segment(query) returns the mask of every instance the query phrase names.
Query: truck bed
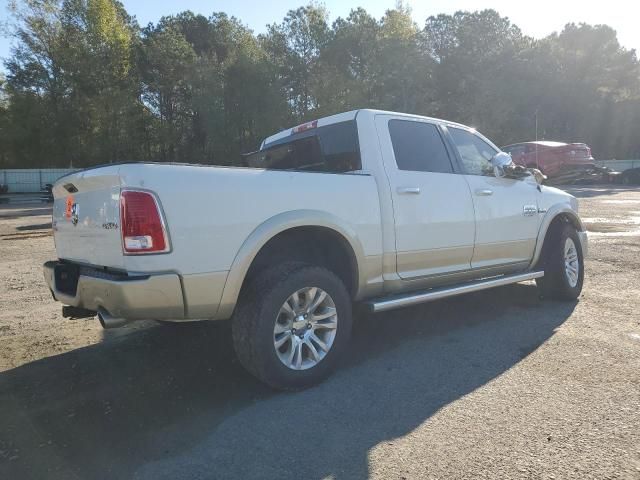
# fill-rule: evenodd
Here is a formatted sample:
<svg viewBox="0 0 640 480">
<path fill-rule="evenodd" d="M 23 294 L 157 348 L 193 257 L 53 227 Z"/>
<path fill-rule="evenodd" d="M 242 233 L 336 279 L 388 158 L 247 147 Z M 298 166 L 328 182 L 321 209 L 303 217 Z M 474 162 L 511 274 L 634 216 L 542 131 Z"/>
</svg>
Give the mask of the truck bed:
<svg viewBox="0 0 640 480">
<path fill-rule="evenodd" d="M 177 164 L 132 163 L 87 169 L 64 177 L 54 186 L 53 225 L 58 257 L 72 262 L 136 272 L 173 271 L 182 274 L 192 274 L 227 271 L 239 250 L 252 232 L 277 215 L 293 215 L 296 211 L 333 216 L 361 239 L 364 256 L 381 253 L 381 222 L 376 182 L 372 176 L 360 173 L 336 174 Z M 156 194 L 164 214 L 172 248 L 169 254 L 124 256 L 121 245 L 119 197 L 123 189 L 149 190 Z M 77 212 L 70 212 L 74 204 Z"/>
</svg>

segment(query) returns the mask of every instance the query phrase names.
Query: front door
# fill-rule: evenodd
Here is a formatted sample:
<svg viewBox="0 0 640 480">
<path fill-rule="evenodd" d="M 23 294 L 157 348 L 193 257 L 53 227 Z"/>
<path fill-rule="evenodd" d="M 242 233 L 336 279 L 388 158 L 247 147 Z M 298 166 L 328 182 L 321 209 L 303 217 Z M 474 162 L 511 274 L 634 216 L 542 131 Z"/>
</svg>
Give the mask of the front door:
<svg viewBox="0 0 640 480">
<path fill-rule="evenodd" d="M 522 179 L 496 178 L 489 159 L 499 151 L 473 131 L 449 126 L 447 130 L 450 138 L 457 149 L 458 157 L 473 198 L 476 221 L 476 232 L 475 245 L 471 264 L 473 268 L 479 268 L 529 262 L 533 256 L 539 225 L 539 219 L 537 203 L 537 183 L 530 177 Z"/>
<path fill-rule="evenodd" d="M 398 276 L 408 280 L 469 270 L 473 251 L 475 231 L 474 208 L 469 188 L 464 176 L 454 173 L 453 165 L 444 141 L 442 132 L 438 126 L 426 120 L 390 115 L 377 115 L 376 124 L 385 168 L 390 184 L 394 215 Z"/>
</svg>

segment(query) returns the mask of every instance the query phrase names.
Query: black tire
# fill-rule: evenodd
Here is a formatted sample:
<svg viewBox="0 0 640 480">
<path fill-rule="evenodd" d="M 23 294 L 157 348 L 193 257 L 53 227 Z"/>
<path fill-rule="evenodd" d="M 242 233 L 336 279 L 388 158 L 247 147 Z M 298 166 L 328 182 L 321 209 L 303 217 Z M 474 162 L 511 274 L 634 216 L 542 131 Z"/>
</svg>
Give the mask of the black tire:
<svg viewBox="0 0 640 480">
<path fill-rule="evenodd" d="M 568 224 L 560 224 L 552 229 L 545 240 L 540 266 L 544 269 L 545 276 L 535 280 L 543 297 L 560 300 L 575 301 L 579 297 L 582 290 L 584 278 L 584 260 L 580 240 L 574 227 Z M 565 270 L 565 260 L 564 256 L 565 244 L 568 238 L 572 240 L 575 246 L 578 259 L 578 269 L 577 282 L 572 285 Z"/>
<path fill-rule="evenodd" d="M 298 263 L 288 263 L 269 268 L 255 277 L 243 290 L 232 319 L 232 332 L 234 347 L 240 363 L 253 375 L 271 387 L 280 390 L 297 390 L 309 387 L 322 381 L 334 370 L 349 341 L 352 327 L 352 308 L 350 296 L 342 281 L 333 273 L 325 268 Z M 333 300 L 337 312 L 338 324 L 333 344 L 325 356 L 314 366 L 305 370 L 293 370 L 280 361 L 274 345 L 274 326 L 283 303 L 295 292 L 304 287 L 318 287 L 325 291 Z"/>
</svg>

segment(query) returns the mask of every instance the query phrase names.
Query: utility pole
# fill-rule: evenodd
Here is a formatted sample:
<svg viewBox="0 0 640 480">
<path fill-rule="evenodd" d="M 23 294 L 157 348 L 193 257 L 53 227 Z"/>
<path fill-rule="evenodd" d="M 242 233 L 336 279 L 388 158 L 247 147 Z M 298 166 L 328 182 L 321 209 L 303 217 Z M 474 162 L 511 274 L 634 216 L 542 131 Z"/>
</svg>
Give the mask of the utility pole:
<svg viewBox="0 0 640 480">
<path fill-rule="evenodd" d="M 538 169 L 539 171 L 538 154 L 538 108 L 536 108 L 535 113 L 535 151 L 536 169 Z"/>
</svg>

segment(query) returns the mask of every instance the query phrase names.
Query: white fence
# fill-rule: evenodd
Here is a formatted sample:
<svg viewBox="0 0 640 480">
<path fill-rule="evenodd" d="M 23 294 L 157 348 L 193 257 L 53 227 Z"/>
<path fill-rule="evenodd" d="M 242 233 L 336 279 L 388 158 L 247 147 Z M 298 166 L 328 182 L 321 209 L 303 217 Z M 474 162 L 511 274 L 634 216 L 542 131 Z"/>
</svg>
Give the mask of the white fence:
<svg viewBox="0 0 640 480">
<path fill-rule="evenodd" d="M 595 163 L 600 166 L 604 167 L 608 167 L 616 171 L 623 171 L 632 168 L 640 167 L 640 159 L 635 159 L 633 160 L 597 160 Z"/>
<path fill-rule="evenodd" d="M 48 183 L 53 183 L 62 176 L 77 170 L 78 169 L 0 169 L 0 185 L 7 185 L 9 193 L 27 193 L 40 192 L 43 187 Z"/>
</svg>

